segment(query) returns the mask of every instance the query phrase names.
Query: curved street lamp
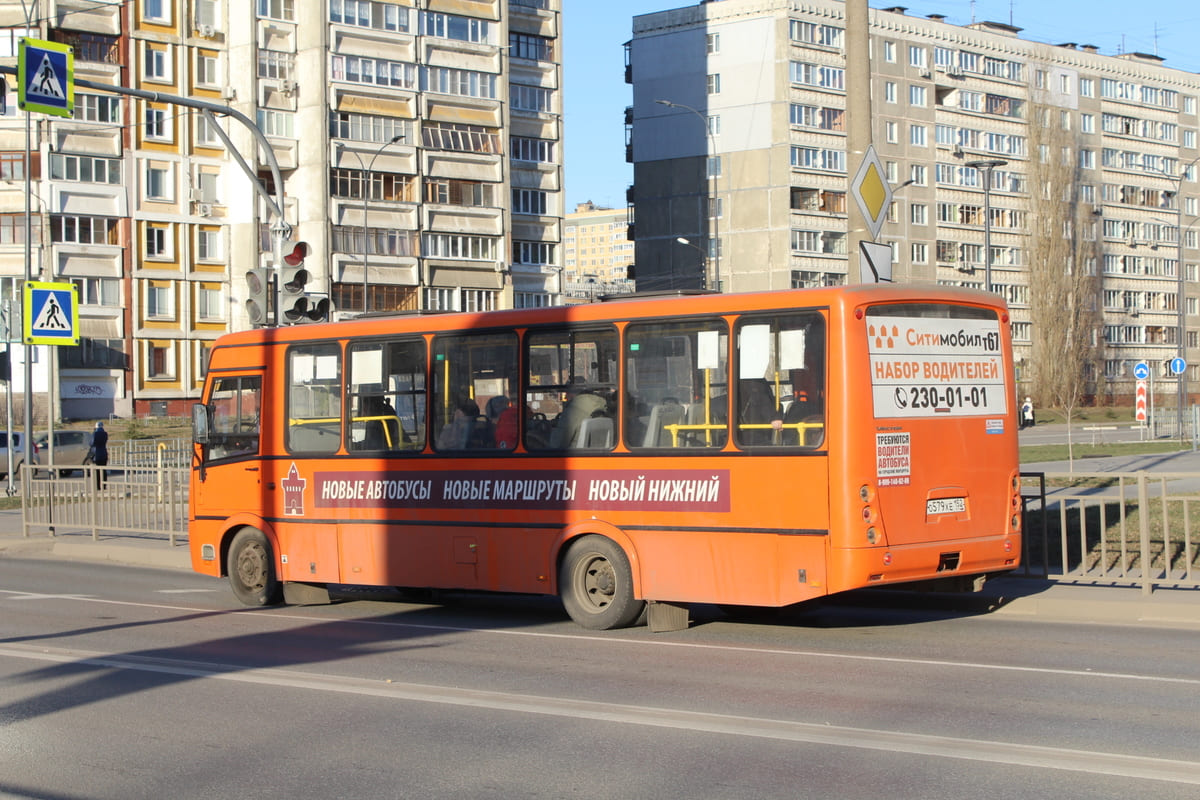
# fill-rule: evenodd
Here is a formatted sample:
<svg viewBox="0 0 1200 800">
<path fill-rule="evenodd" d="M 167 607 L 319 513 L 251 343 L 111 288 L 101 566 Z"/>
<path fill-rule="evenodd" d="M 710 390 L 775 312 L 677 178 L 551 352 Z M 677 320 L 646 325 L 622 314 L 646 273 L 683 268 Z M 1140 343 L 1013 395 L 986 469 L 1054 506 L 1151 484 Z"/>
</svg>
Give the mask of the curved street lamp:
<svg viewBox="0 0 1200 800">
<path fill-rule="evenodd" d="M 369 309 L 368 296 L 369 285 L 368 272 L 368 259 L 370 250 L 368 234 L 368 203 L 371 191 L 371 178 L 374 162 L 386 148 L 406 138 L 405 134 L 398 134 L 382 144 L 365 164 L 361 155 L 358 151 L 348 149 L 343 146 L 343 150 L 352 153 L 358 161 L 362 175 L 363 219 L 362 223 L 364 240 L 363 247 L 363 276 L 362 281 L 363 291 L 362 312 L 366 313 Z"/>
<path fill-rule="evenodd" d="M 682 109 L 691 113 L 699 119 L 705 132 L 708 144 L 705 162 L 705 171 L 709 186 L 708 197 L 708 211 L 712 224 L 709 250 L 712 259 L 715 285 L 719 292 L 721 288 L 719 224 L 719 215 L 717 207 L 716 186 L 716 177 L 711 167 L 711 159 L 716 156 L 716 147 L 708 117 L 691 106 L 663 99 L 656 99 L 655 103 L 672 108 Z M 706 253 L 706 268 L 709 257 Z"/>
</svg>

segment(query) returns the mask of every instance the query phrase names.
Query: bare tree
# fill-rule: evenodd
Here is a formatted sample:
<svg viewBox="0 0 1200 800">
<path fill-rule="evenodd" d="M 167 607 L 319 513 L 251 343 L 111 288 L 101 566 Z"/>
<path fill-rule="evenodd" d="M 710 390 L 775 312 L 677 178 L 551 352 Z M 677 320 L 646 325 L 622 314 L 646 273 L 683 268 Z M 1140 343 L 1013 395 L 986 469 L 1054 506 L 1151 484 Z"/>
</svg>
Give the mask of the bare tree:
<svg viewBox="0 0 1200 800">
<path fill-rule="evenodd" d="M 1093 213 L 1094 205 L 1080 200 L 1080 140 L 1061 124 L 1060 108 L 1032 102 L 1029 112 L 1029 168 L 1027 173 L 1029 205 L 1029 245 L 1028 249 L 1033 391 L 1039 403 L 1062 411 L 1068 423 L 1068 454 L 1073 464 L 1073 442 L 1070 431 L 1073 416 L 1090 386 L 1102 372 L 1103 344 L 1099 280 L 1097 276 L 1100 252 L 1099 218 Z"/>
</svg>

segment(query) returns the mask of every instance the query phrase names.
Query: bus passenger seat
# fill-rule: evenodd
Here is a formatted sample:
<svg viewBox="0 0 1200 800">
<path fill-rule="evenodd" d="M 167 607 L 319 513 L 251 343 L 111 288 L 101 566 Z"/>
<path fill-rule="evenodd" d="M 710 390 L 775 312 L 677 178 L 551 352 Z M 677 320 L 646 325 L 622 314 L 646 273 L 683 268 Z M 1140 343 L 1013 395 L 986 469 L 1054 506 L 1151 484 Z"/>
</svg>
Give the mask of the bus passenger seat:
<svg viewBox="0 0 1200 800">
<path fill-rule="evenodd" d="M 602 416 L 595 416 L 583 420 L 580 425 L 578 433 L 572 446 L 576 448 L 593 449 L 611 449 L 613 442 L 613 419 Z"/>
<path fill-rule="evenodd" d="M 646 432 L 642 443 L 642 447 L 672 447 L 672 436 L 665 426 L 683 422 L 684 416 L 684 407 L 676 401 L 668 397 L 662 404 L 657 404 L 652 408 Z"/>
</svg>

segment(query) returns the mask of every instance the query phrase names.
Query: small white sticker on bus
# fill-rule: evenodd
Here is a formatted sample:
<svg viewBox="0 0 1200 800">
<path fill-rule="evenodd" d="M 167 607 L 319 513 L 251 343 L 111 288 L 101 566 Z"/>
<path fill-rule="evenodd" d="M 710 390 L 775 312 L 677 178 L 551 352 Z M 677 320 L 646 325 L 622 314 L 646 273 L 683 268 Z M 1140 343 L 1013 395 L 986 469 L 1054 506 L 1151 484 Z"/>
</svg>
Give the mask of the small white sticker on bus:
<svg viewBox="0 0 1200 800">
<path fill-rule="evenodd" d="M 910 484 L 911 466 L 911 434 L 907 432 L 876 433 L 877 461 L 877 483 L 882 486 L 895 485 L 906 485 Z"/>
</svg>

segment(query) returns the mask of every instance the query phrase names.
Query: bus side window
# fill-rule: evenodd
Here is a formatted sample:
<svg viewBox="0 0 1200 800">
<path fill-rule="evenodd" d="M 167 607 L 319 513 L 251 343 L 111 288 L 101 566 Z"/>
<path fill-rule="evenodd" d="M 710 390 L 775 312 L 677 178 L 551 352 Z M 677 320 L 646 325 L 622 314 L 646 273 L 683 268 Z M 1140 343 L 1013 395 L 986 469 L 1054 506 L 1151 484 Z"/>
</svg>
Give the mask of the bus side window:
<svg viewBox="0 0 1200 800">
<path fill-rule="evenodd" d="M 287 351 L 287 377 L 288 381 L 286 445 L 289 452 L 318 453 L 334 453 L 341 447 L 341 357 L 339 344 L 335 342 L 293 345 Z"/>
<path fill-rule="evenodd" d="M 516 333 L 482 333 L 437 335 L 433 344 L 431 409 L 434 449 L 441 451 L 489 451 L 493 453 L 510 451 L 516 443 L 505 440 L 503 450 L 497 447 L 496 431 L 502 401 L 490 402 L 496 398 L 510 398 L 516 389 L 518 342 Z M 490 419 L 484 410 L 489 408 L 497 413 L 497 420 Z"/>
<path fill-rule="evenodd" d="M 424 446 L 425 380 L 425 346 L 423 340 L 352 343 L 348 351 L 349 419 L 347 449 L 353 452 L 419 452 Z"/>
<path fill-rule="evenodd" d="M 739 321 L 737 331 L 738 340 L 737 393 L 735 398 L 736 442 L 742 446 L 819 446 L 824 440 L 825 328 L 823 317 L 814 311 L 766 317 L 748 316 Z"/>
<path fill-rule="evenodd" d="M 206 461 L 256 454 L 259 449 L 261 397 L 261 378 L 257 376 L 222 377 L 215 380 L 209 403 L 212 413 L 212 423 L 209 446 L 206 450 Z"/>
<path fill-rule="evenodd" d="M 624 423 L 626 445 L 631 448 L 722 448 L 727 440 L 727 382 L 728 334 L 724 321 L 716 319 L 666 323 L 634 323 L 627 328 L 625 348 L 625 376 Z"/>
<path fill-rule="evenodd" d="M 531 331 L 527 337 L 525 389 L 525 447 L 530 450 L 610 450 L 614 445 L 617 426 L 615 395 L 617 380 L 619 341 L 615 329 L 607 326 L 603 328 L 579 329 L 562 328 Z"/>
</svg>

